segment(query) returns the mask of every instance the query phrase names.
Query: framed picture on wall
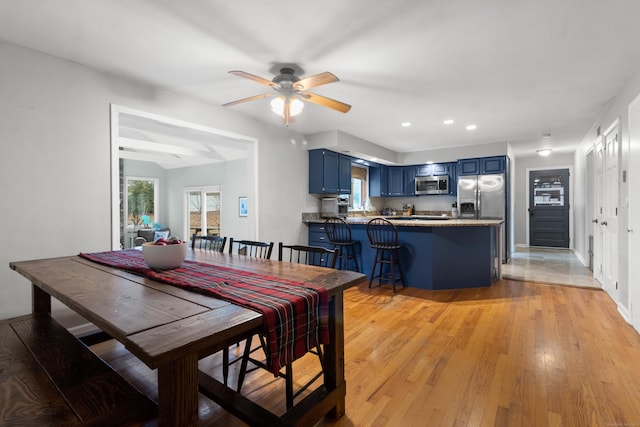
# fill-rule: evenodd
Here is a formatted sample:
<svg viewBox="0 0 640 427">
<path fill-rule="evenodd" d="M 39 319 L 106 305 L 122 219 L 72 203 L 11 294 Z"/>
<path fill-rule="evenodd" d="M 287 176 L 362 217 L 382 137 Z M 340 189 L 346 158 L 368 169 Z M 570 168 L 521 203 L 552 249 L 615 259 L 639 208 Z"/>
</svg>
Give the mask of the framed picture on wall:
<svg viewBox="0 0 640 427">
<path fill-rule="evenodd" d="M 246 217 L 248 216 L 248 212 L 247 197 L 245 196 L 241 196 L 243 197 L 239 197 L 239 216 L 242 217 Z"/>
</svg>

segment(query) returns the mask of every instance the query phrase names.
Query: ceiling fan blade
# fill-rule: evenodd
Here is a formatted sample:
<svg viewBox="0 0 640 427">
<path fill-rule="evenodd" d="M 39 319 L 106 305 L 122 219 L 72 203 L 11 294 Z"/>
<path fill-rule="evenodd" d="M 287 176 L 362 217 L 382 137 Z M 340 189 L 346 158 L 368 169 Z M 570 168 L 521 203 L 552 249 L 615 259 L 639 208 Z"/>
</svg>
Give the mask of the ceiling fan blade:
<svg viewBox="0 0 640 427">
<path fill-rule="evenodd" d="M 234 75 L 252 80 L 267 86 L 271 86 L 272 87 L 276 85 L 272 82 L 272 81 L 243 71 L 239 71 L 235 70 L 236 71 L 229 71 L 229 73 Z"/>
<path fill-rule="evenodd" d="M 339 81 L 339 78 L 329 72 L 325 72 L 319 74 L 302 79 L 294 83 L 294 87 L 298 90 L 305 90 L 322 85 Z"/>
<path fill-rule="evenodd" d="M 313 103 L 330 108 L 338 111 L 344 113 L 348 112 L 351 108 L 351 106 L 345 103 L 329 98 L 315 94 L 307 92 L 300 94 L 304 100 Z"/>
<path fill-rule="evenodd" d="M 250 97 L 222 104 L 226 107 L 235 105 L 246 102 L 260 99 L 272 96 L 272 94 L 268 93 L 270 94 L 263 94 L 257 95 Z"/>
</svg>

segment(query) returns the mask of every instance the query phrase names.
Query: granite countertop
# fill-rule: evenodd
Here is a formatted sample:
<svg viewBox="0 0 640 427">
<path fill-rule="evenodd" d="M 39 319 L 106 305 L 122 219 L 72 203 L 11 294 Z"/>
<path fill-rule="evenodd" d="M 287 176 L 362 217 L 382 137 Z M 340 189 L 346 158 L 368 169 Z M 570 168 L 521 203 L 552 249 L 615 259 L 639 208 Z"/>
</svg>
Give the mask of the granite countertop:
<svg viewBox="0 0 640 427">
<path fill-rule="evenodd" d="M 352 224 L 365 224 L 373 218 L 383 218 L 387 219 L 396 226 L 423 227 L 450 227 L 479 226 L 497 226 L 505 222 L 502 220 L 498 220 L 482 219 L 478 220 L 472 219 L 419 219 L 420 215 L 411 217 L 407 216 L 405 217 L 397 216 L 387 217 L 379 215 L 375 216 L 366 216 L 350 217 L 346 218 L 346 222 Z M 303 221 L 305 224 L 318 223 L 324 223 L 327 218 L 322 218 L 316 215 L 303 214 Z"/>
</svg>

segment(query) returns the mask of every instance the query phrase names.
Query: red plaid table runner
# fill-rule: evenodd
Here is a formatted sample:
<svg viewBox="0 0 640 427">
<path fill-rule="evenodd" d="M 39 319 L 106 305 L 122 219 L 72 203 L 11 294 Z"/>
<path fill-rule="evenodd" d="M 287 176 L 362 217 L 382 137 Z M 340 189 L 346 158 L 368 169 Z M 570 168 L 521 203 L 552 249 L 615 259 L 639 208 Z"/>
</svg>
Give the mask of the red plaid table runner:
<svg viewBox="0 0 640 427">
<path fill-rule="evenodd" d="M 256 311 L 263 315 L 268 357 L 275 376 L 280 368 L 300 357 L 319 344 L 329 343 L 328 324 L 328 295 L 326 289 L 310 284 L 192 261 L 184 261 L 181 267 L 173 270 L 157 271 L 151 270 L 144 261 L 141 251 L 133 249 L 125 250 L 94 253 L 80 253 L 81 257 L 101 264 L 126 270 L 160 282 L 213 296 Z"/>
</svg>

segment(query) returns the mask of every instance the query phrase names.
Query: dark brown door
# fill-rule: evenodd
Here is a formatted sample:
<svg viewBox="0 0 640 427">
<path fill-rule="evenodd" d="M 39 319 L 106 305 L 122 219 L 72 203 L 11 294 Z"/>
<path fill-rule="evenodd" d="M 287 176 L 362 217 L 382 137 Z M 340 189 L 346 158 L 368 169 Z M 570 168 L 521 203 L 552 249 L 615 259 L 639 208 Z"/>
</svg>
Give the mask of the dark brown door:
<svg viewBox="0 0 640 427">
<path fill-rule="evenodd" d="M 569 169 L 559 169 L 557 170 L 548 170 L 530 171 L 529 180 L 530 192 L 529 209 L 530 221 L 529 225 L 530 235 L 530 246 L 569 248 Z"/>
</svg>

